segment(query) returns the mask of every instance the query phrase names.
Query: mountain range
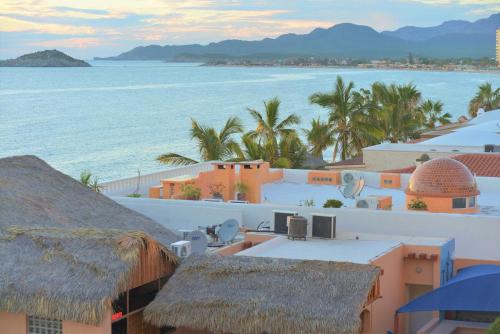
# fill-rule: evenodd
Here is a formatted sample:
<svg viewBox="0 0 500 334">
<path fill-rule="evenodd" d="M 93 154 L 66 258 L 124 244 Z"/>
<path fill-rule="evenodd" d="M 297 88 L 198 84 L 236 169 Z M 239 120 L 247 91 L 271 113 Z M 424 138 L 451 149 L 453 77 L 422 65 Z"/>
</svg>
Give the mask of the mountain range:
<svg viewBox="0 0 500 334">
<path fill-rule="evenodd" d="M 408 26 L 392 31 L 378 32 L 371 27 L 347 23 L 338 24 L 327 29 L 317 28 L 307 34 L 287 34 L 274 38 L 266 38 L 258 41 L 232 40 L 226 40 L 206 45 L 195 44 L 185 45 L 158 45 L 140 46 L 114 57 L 95 59 L 122 60 L 159 60 L 174 61 L 179 59 L 192 57 L 198 59 L 223 57 L 244 58 L 266 57 L 271 58 L 281 58 L 289 56 L 305 56 L 365 59 L 373 59 L 390 58 L 395 59 L 407 57 L 409 53 L 432 58 L 471 58 L 494 57 L 495 51 L 495 31 L 500 28 L 500 12 L 487 18 L 471 22 L 459 20 L 448 21 L 437 26 L 424 28 Z"/>
</svg>

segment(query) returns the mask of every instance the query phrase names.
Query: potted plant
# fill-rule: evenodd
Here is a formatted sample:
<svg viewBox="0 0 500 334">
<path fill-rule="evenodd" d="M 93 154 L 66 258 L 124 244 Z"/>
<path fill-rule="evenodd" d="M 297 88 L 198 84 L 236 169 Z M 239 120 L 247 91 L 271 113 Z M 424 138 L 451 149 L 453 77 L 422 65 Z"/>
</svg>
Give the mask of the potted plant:
<svg viewBox="0 0 500 334">
<path fill-rule="evenodd" d="M 412 200 L 411 201 L 408 205 L 408 209 L 413 210 L 427 210 L 427 206 L 425 202 L 419 198 L 416 198 Z"/>
<path fill-rule="evenodd" d="M 201 197 L 201 189 L 197 187 L 193 184 L 183 184 L 185 185 L 181 185 L 181 191 L 183 195 L 183 197 L 187 200 L 199 200 Z"/>
<path fill-rule="evenodd" d="M 223 192 L 225 188 L 225 186 L 221 183 L 216 183 L 218 184 L 213 184 L 209 185 L 209 192 L 214 199 L 223 199 Z"/>
<path fill-rule="evenodd" d="M 339 200 L 333 199 L 329 199 L 324 203 L 323 208 L 339 208 L 343 206 L 343 202 Z"/>
<path fill-rule="evenodd" d="M 237 200 L 242 201 L 246 201 L 247 199 L 248 187 L 246 184 L 239 182 L 235 185 L 236 198 Z"/>
</svg>

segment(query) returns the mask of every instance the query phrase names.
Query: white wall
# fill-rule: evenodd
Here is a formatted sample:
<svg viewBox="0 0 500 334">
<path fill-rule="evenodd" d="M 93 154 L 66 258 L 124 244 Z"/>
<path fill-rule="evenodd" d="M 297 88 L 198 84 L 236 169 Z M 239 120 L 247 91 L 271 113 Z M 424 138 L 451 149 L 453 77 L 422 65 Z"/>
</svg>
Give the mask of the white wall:
<svg viewBox="0 0 500 334">
<path fill-rule="evenodd" d="M 334 213 L 337 217 L 337 227 L 338 231 L 351 232 L 428 237 L 437 237 L 456 238 L 456 257 L 495 260 L 500 260 L 500 217 L 472 215 L 425 213 L 419 212 L 348 209 L 328 209 L 266 204 L 238 204 L 166 200 L 122 198 L 113 198 L 119 203 L 144 214 L 173 230 L 181 228 L 195 228 L 199 225 L 205 225 L 218 224 L 229 218 L 235 218 L 244 226 L 250 228 L 256 228 L 261 221 L 273 221 L 273 210 L 297 211 L 301 215 L 308 217 L 313 213 Z"/>
</svg>

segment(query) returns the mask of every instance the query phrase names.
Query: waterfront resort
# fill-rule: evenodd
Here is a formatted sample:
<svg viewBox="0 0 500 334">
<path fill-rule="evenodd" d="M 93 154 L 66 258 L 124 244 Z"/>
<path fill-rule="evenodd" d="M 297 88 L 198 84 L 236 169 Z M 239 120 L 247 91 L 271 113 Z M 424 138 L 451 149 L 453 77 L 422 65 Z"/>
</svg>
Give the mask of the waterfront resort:
<svg viewBox="0 0 500 334">
<path fill-rule="evenodd" d="M 406 143 L 386 143 L 364 148 L 362 156 L 310 170 L 273 168 L 263 160 L 238 162 L 210 161 L 102 184 L 101 194 L 59 172 L 35 156 L 19 156 L 0 159 L 0 255 L 3 263 L 0 273 L 0 333 L 5 334 L 104 334 L 229 333 L 454 334 L 485 333 L 500 313 L 500 109 L 425 132 L 418 141 Z"/>
</svg>

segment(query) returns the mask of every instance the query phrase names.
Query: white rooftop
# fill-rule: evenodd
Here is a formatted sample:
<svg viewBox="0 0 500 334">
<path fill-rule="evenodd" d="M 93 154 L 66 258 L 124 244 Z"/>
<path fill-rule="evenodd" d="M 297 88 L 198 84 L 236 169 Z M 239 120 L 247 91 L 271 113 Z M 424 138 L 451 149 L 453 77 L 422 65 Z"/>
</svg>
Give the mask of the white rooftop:
<svg viewBox="0 0 500 334">
<path fill-rule="evenodd" d="M 303 183 L 281 182 L 275 182 L 262 185 L 262 202 L 267 203 L 286 205 L 295 205 L 302 206 L 307 201 L 314 200 L 314 207 L 322 207 L 325 202 L 329 199 L 341 200 L 345 207 L 355 208 L 355 200 L 343 197 L 337 186 L 329 185 L 320 185 Z M 379 188 L 371 186 L 365 186 L 358 197 L 377 196 L 392 196 L 392 210 L 402 211 L 406 209 L 406 198 L 403 189 L 399 188 L 395 189 L 383 188 Z M 481 192 L 478 198 L 478 204 L 481 211 L 477 214 L 494 215 L 500 215 L 500 189 L 497 191 L 489 190 Z"/>
<path fill-rule="evenodd" d="M 476 146 L 483 147 L 487 144 L 500 145 L 500 118 L 493 120 L 475 123 L 465 127 L 456 129 L 454 132 L 440 136 L 418 143 L 414 144 L 419 146 L 438 145 L 472 146 Z"/>
<path fill-rule="evenodd" d="M 286 236 L 280 236 L 240 252 L 235 255 L 241 255 L 259 257 L 267 257 L 310 260 L 337 261 L 350 262 L 364 264 L 368 264 L 378 257 L 404 244 L 414 245 L 439 246 L 449 241 L 447 238 L 419 238 L 403 236 L 396 236 L 369 234 L 358 234 L 343 232 L 345 233 L 338 233 L 336 238 L 331 240 L 321 239 L 307 239 L 307 241 L 297 240 L 296 241 L 288 240 Z"/>
</svg>

